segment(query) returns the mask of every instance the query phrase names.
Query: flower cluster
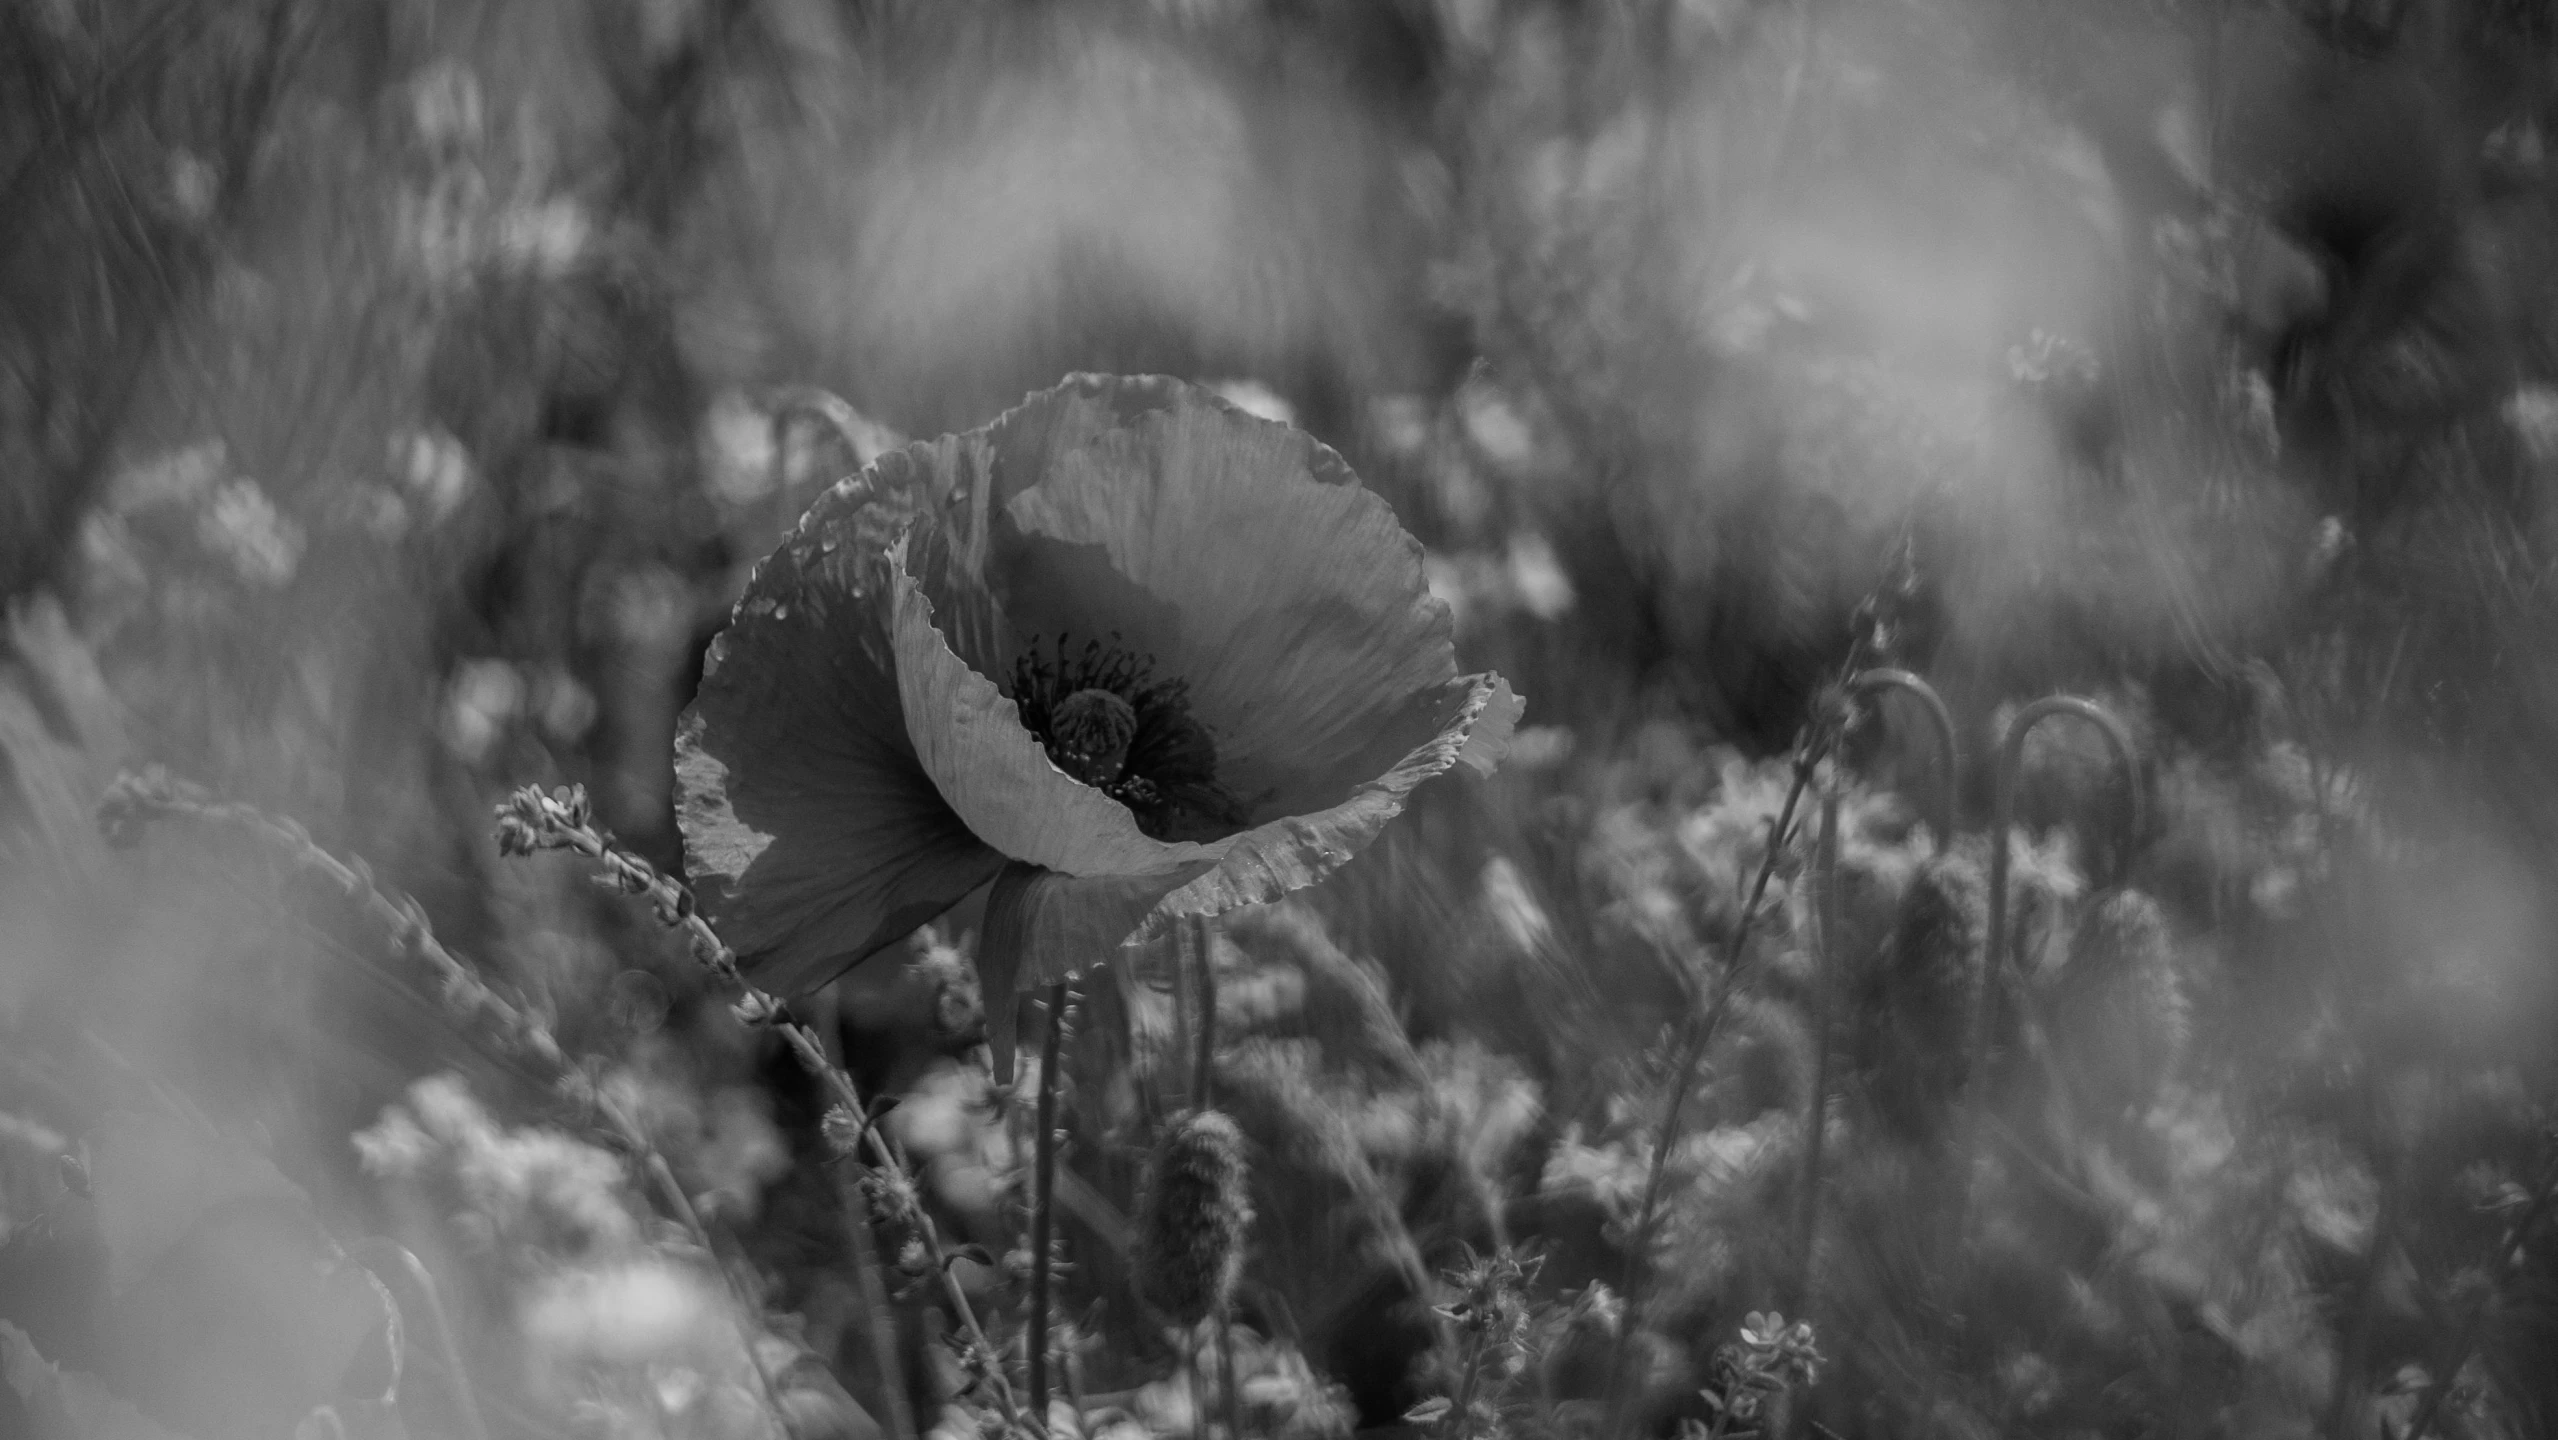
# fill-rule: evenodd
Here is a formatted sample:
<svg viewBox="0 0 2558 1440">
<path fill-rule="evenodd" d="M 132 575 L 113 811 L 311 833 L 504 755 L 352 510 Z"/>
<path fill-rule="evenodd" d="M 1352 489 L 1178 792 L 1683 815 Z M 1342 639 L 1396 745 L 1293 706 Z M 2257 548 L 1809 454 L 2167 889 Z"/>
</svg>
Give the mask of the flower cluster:
<svg viewBox="0 0 2558 1440">
<path fill-rule="evenodd" d="M 1693 1432 L 1716 1439 L 1738 1433 L 1731 1426 L 1757 1424 L 1772 1401 L 1813 1384 L 1825 1358 L 1819 1351 L 1809 1322 L 1787 1322 L 1780 1312 L 1753 1312 L 1746 1316 L 1736 1343 L 1720 1347 L 1715 1360 L 1719 1384 L 1699 1392 L 1714 1417 L 1711 1425 L 1689 1427 Z"/>
</svg>

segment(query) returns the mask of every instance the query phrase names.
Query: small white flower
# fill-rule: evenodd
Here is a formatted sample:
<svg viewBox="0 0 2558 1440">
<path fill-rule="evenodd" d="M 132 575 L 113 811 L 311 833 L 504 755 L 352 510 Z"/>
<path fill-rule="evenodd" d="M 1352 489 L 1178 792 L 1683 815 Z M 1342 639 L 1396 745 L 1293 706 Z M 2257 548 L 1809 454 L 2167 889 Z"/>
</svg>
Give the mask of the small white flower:
<svg viewBox="0 0 2558 1440">
<path fill-rule="evenodd" d="M 198 520 L 198 540 L 207 550 L 227 560 L 244 582 L 265 589 L 279 589 L 292 579 L 304 551 L 305 539 L 301 526 L 278 509 L 253 479 L 237 478 L 219 485 Z"/>
</svg>

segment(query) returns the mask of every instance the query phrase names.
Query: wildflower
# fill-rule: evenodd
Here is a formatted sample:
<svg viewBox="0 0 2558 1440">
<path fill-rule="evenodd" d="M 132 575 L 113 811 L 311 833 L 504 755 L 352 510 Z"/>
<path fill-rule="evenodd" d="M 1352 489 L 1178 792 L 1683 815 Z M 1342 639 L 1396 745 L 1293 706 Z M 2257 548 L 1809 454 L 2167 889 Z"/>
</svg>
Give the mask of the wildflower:
<svg viewBox="0 0 2558 1440">
<path fill-rule="evenodd" d="M 1252 1219 L 1240 1131 L 1231 1119 L 1214 1111 L 1199 1111 L 1175 1120 L 1159 1135 L 1147 1172 L 1134 1272 L 1141 1295 L 1176 1323 L 1192 1326 L 1224 1307 L 1241 1275 L 1243 1239 Z"/>
<path fill-rule="evenodd" d="M 855 1154 L 869 1126 L 849 1107 L 838 1105 L 828 1109 L 821 1122 L 822 1136 L 831 1151 L 841 1157 Z"/>
<path fill-rule="evenodd" d="M 1322 878 L 1371 842 L 1418 784 L 1459 764 L 1486 773 L 1503 752 L 1520 703 L 1497 675 L 1458 676 L 1447 609 L 1427 594 L 1418 546 L 1330 450 L 1288 426 L 1247 416 L 1205 391 L 1170 379 L 1076 376 L 976 431 L 894 451 L 825 494 L 759 569 L 711 653 L 678 740 L 679 807 L 694 881 L 755 985 L 786 995 L 821 985 L 994 880 L 978 961 L 999 1070 L 1008 1074 L 1014 985 L 1058 980 L 1189 917 L 1270 901 Z"/>
</svg>

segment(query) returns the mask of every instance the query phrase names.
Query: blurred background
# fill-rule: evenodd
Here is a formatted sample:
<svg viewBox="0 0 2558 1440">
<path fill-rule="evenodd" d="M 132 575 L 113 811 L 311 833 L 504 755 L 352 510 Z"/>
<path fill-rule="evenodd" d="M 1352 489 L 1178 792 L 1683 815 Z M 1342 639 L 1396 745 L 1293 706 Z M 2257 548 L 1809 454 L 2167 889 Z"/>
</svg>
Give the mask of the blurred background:
<svg viewBox="0 0 2558 1440">
<path fill-rule="evenodd" d="M 1780 1422 L 1850 1436 L 2544 1435 L 2558 1425 L 2558 1262 L 2545 1229 L 2558 1004 L 2558 13 L 2533 0 L 5 0 L 0 10 L 0 1433 L 43 1436 L 965 1434 L 933 1294 L 862 1302 L 881 1257 L 817 1135 L 821 1102 L 649 921 L 567 859 L 499 860 L 489 806 L 519 784 L 583 783 L 612 832 L 673 868 L 672 726 L 744 578 L 818 491 L 892 445 L 971 427 L 1074 370 L 1182 375 L 1335 445 L 1425 545 L 1467 669 L 1499 668 L 1529 700 L 1517 751 L 1491 782 L 1435 781 L 1373 851 L 1307 899 L 1234 920 L 1214 948 L 1228 1006 L 1216 1074 L 1258 1177 L 1239 1336 L 1251 1433 L 1392 1427 L 1459 1367 L 1420 1294 L 1473 1250 L 1537 1246 L 1539 1334 L 1509 1381 L 1519 1434 L 1589 1434 L 1610 1351 L 1647 1433 L 1710 1425 L 1717 1350 L 1751 1310 L 1808 1313 L 1831 1361 Z M 990 1314 L 1018 1302 L 1017 1120 L 983 1075 L 964 914 L 860 970 L 822 1003 L 857 1076 L 883 1092 Z M 1073 1057 L 1080 1209 L 1063 1222 L 1087 1429 L 1205 1436 L 1215 1420 L 1124 1284 L 1136 1158 L 1179 1070 L 1161 985 L 1138 983 L 1112 1047 Z M 670 1188 L 448 1007 L 434 972 L 288 853 L 182 823 L 111 853 L 91 815 L 118 768 L 149 761 L 282 817 L 398 894 L 646 1126 Z M 2026 753 L 2010 953 L 1974 1095 L 1943 969 L 1977 919 L 1994 728 L 2016 703 L 2062 689 L 2099 697 L 2136 733 L 2149 803 L 2134 835 L 2094 749 L 2060 726 Z M 1779 857 L 1775 922 L 1730 944 L 1797 736 L 1851 658 L 1924 673 L 1952 705 L 1968 763 L 1949 781 L 1895 702 L 1824 772 L 1843 793 L 1839 879 L 1816 886 L 1804 840 Z M 1735 978 L 1647 1255 L 1629 1257 L 1669 1072 L 1662 1037 L 1702 988 Z M 1992 1132 L 1962 1284 L 1930 1268 L 1948 1217 L 1916 1202 L 1962 1119 Z M 1652 1297 L 1633 1334 L 1587 1286 L 1641 1272 Z M 1789 1259 L 1802 1186 L 1828 1196 L 1810 1260 Z M 1831 1116 L 1827 1175 L 1802 1163 L 1807 1114 Z"/>
</svg>

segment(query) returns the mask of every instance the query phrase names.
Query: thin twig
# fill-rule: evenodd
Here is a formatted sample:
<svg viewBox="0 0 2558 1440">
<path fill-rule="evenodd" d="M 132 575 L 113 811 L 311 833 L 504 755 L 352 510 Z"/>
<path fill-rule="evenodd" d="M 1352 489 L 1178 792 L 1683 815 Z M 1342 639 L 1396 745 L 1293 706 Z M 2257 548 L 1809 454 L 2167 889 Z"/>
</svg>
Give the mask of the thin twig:
<svg viewBox="0 0 2558 1440">
<path fill-rule="evenodd" d="M 1214 954 L 1214 921 L 1204 916 L 1194 918 L 1190 926 L 1196 965 L 1196 1050 L 1193 1060 L 1193 1098 L 1195 1108 L 1204 1112 L 1214 1105 L 1214 1066 L 1217 1038 L 1217 984 Z M 1220 1397 L 1229 1440 L 1242 1440 L 1240 1406 L 1231 1327 L 1231 1301 L 1220 1299 L 1213 1321 L 1223 1379 Z"/>
<path fill-rule="evenodd" d="M 1216 1319 L 1216 1336 L 1223 1382 L 1220 1393 L 1222 1411 L 1230 1440 L 1243 1440 L 1244 1434 L 1241 1421 L 1240 1385 L 1230 1317 L 1231 1302 L 1220 1303 Z"/>
<path fill-rule="evenodd" d="M 830 1166 L 837 1185 L 839 1207 L 846 1227 L 857 1293 L 863 1310 L 867 1342 L 887 1413 L 889 1434 L 895 1440 L 916 1440 L 919 1434 L 906 1385 L 900 1331 L 881 1276 L 882 1266 L 866 1208 L 854 1179 L 843 1170 Z M 837 1021 L 837 992 L 832 986 L 820 996 L 826 1008 L 820 1028 L 830 1062 L 841 1068 L 840 1027 Z"/>
<path fill-rule="evenodd" d="M 1213 1078 L 1216 1041 L 1217 982 L 1214 971 L 1212 923 L 1205 917 L 1196 917 L 1189 926 L 1195 951 L 1196 1015 L 1196 1052 L 1193 1058 L 1193 1108 L 1203 1111 L 1213 1108 Z"/>
<path fill-rule="evenodd" d="M 1049 1316 L 1053 1261 L 1053 1200 L 1056 1163 L 1058 1080 L 1071 991 L 1065 981 L 1050 985 L 1038 1083 L 1034 1145 L 1034 1188 L 1030 1221 L 1031 1274 L 1026 1329 L 1026 1359 L 1030 1409 L 1037 1424 L 1046 1428 L 1049 1403 Z"/>
<path fill-rule="evenodd" d="M 430 1328 L 438 1347 L 446 1377 L 454 1391 L 465 1430 L 472 1440 L 491 1440 L 476 1392 L 469 1379 L 449 1317 L 431 1273 L 410 1249 L 386 1238 L 370 1238 L 352 1243 L 348 1248 L 360 1258 L 369 1253 L 386 1259 L 418 1291 L 426 1306 Z"/>
<path fill-rule="evenodd" d="M 596 829 L 582 787 L 567 787 L 553 795 L 528 786 L 518 790 L 498 811 L 500 846 L 506 853 L 527 854 L 546 849 L 569 849 L 599 863 L 615 889 L 650 900 L 661 923 L 686 933 L 694 960 L 740 993 L 733 1008 L 743 1022 L 764 1025 L 780 1037 L 799 1065 L 853 1118 L 868 1115 L 859 1087 L 845 1070 L 831 1062 L 814 1030 L 792 1017 L 784 1001 L 747 980 L 734 954 L 700 913 L 690 889 Z M 888 1184 L 888 1205 L 921 1245 L 966 1343 L 976 1352 L 977 1366 L 1007 1423 L 1020 1424 L 1022 1417 L 998 1357 L 960 1283 L 933 1221 L 914 1198 L 920 1194 L 906 1165 L 878 1126 L 863 1124 L 858 1141 Z"/>
<path fill-rule="evenodd" d="M 1642 1316 L 1644 1288 L 1669 1154 L 1675 1147 L 1687 1099 L 1697 1080 L 1697 1071 L 1742 980 L 1750 934 L 1823 745 L 1824 727 L 1808 726 L 1797 748 L 1792 782 L 1780 812 L 1770 827 L 1765 853 L 1730 940 L 1721 979 L 1712 1003 L 1701 1012 L 1691 1007 L 1684 1013 L 1674 1075 L 1649 1165 L 1632 1246 L 1626 1260 L 1622 1289 L 1625 1300 L 1618 1344 L 1611 1353 L 1603 1437 L 1617 1436 L 1624 1418 L 1623 1369 L 1627 1351 L 1636 1341 Z"/>
<path fill-rule="evenodd" d="M 643 1155 L 642 1165 L 676 1217 L 724 1281 L 734 1301 L 733 1312 L 745 1358 L 754 1373 L 771 1417 L 785 1440 L 790 1430 L 776 1387 L 759 1354 L 760 1327 L 756 1319 L 762 1312 L 760 1300 L 719 1252 L 705 1222 L 662 1153 L 652 1148 Z M 642 1129 L 635 1117 L 625 1116 L 619 1123 L 635 1134 Z M 622 1107 L 607 1101 L 607 1111 L 619 1115 Z"/>
</svg>

